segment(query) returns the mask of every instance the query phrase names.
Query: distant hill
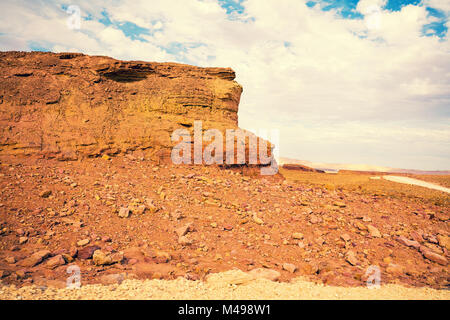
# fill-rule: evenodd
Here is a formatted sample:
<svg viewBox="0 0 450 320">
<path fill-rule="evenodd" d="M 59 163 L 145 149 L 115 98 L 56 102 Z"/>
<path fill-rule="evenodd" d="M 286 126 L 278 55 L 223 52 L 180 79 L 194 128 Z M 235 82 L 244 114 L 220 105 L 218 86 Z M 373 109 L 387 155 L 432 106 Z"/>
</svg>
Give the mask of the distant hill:
<svg viewBox="0 0 450 320">
<path fill-rule="evenodd" d="M 304 165 L 298 164 L 294 164 L 288 163 L 290 164 L 284 164 L 283 163 L 282 168 L 289 170 L 295 170 L 309 172 L 325 173 L 325 171 L 317 169 L 312 168 Z"/>
<path fill-rule="evenodd" d="M 328 172 L 331 171 L 337 171 L 344 170 L 348 171 L 371 172 L 400 173 L 411 174 L 422 174 L 445 175 L 450 175 L 450 170 L 435 170 L 437 171 L 427 170 L 408 169 L 392 168 L 388 167 L 371 165 L 361 164 L 335 164 L 329 163 L 313 162 L 305 160 L 300 160 L 280 157 L 276 160 L 280 166 L 289 165 L 300 165 Z"/>
</svg>

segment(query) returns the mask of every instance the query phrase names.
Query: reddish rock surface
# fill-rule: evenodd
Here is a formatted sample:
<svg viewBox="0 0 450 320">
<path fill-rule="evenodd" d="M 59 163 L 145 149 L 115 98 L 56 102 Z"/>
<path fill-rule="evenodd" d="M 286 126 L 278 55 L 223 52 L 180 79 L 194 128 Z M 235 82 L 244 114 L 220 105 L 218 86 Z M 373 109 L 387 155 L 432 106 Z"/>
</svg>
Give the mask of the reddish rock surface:
<svg viewBox="0 0 450 320">
<path fill-rule="evenodd" d="M 122 61 L 102 56 L 89 56 L 77 53 L 17 52 L 0 52 L 0 67 L 2 78 L 0 82 L 0 154 L 18 154 L 22 155 L 41 154 L 48 158 L 55 157 L 60 160 L 74 160 L 80 158 L 127 153 L 138 150 L 149 158 L 167 160 L 173 146 L 179 141 L 171 142 L 171 135 L 175 129 L 187 129 L 193 137 L 194 120 L 202 120 L 202 130 L 217 129 L 224 134 L 226 129 L 237 129 L 237 114 L 242 88 L 235 80 L 235 72 L 228 68 L 203 68 L 173 63 L 162 63 L 135 61 Z"/>
</svg>

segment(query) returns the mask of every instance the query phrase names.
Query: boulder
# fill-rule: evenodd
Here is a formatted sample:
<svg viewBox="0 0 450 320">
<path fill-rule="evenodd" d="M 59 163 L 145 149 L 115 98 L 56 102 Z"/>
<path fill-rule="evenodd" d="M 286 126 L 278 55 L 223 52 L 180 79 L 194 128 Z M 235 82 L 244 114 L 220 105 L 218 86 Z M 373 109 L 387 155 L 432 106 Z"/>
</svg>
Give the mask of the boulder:
<svg viewBox="0 0 450 320">
<path fill-rule="evenodd" d="M 19 262 L 19 265 L 23 267 L 33 267 L 40 263 L 45 259 L 51 255 L 50 251 L 46 250 L 42 250 L 32 254 L 31 256 Z"/>
<path fill-rule="evenodd" d="M 93 254 L 92 258 L 94 263 L 97 265 L 101 266 L 102 265 L 109 265 L 113 263 L 111 256 L 110 256 L 101 250 L 96 250 Z"/>
<path fill-rule="evenodd" d="M 66 264 L 66 260 L 64 259 L 63 255 L 59 254 L 47 260 L 46 266 L 52 269 L 53 269 L 59 266 L 64 265 Z"/>
<path fill-rule="evenodd" d="M 272 281 L 277 281 L 281 275 L 278 271 L 272 269 L 262 268 L 257 268 L 247 272 L 256 279 L 266 279 Z"/>
<path fill-rule="evenodd" d="M 429 260 L 444 266 L 448 265 L 447 264 L 447 258 L 434 252 L 430 249 L 424 246 L 420 246 L 420 252 L 421 252 L 423 256 Z"/>
<path fill-rule="evenodd" d="M 77 257 L 81 259 L 91 259 L 95 251 L 100 249 L 101 248 L 95 245 L 93 246 L 89 246 L 78 250 L 78 252 Z"/>
<path fill-rule="evenodd" d="M 404 237 L 405 236 L 401 236 L 397 238 L 397 241 L 406 246 L 411 247 L 418 250 L 420 247 L 420 243 L 414 240 L 410 240 Z"/>
</svg>

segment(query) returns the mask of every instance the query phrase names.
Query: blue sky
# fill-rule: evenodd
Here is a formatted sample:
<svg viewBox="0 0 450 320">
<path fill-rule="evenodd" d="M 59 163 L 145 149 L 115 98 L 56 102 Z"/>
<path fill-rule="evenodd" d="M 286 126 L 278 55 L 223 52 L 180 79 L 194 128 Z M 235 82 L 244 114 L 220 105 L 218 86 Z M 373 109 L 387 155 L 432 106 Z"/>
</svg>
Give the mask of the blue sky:
<svg viewBox="0 0 450 320">
<path fill-rule="evenodd" d="M 441 38 L 445 37 L 447 33 L 447 24 L 448 18 L 445 12 L 437 8 L 433 8 L 425 4 L 420 0 L 387 0 L 385 4 L 381 7 L 388 11 L 399 11 L 404 7 L 410 5 L 421 6 L 425 7 L 429 15 L 437 18 L 437 21 L 423 25 L 422 34 L 425 36 L 435 35 Z M 359 0 L 308 0 L 305 4 L 309 7 L 317 7 L 324 11 L 335 11 L 336 16 L 347 19 L 363 19 L 364 15 L 356 10 Z M 133 40 L 146 41 L 141 35 L 152 35 L 151 29 L 142 27 L 131 21 L 112 21 L 107 11 L 103 10 L 98 21 L 107 26 L 113 26 L 122 31 L 124 35 Z M 225 10 L 229 19 L 234 19 L 246 13 L 245 11 L 244 0 L 217 0 L 219 5 Z M 185 50 L 186 45 L 174 42 L 166 49 L 172 53 L 174 48 L 178 47 L 180 51 Z M 32 50 L 51 50 L 51 44 L 46 45 L 42 44 L 41 46 L 34 46 Z M 83 19 L 88 20 L 92 20 L 92 15 L 86 12 Z M 65 11 L 69 5 L 63 3 L 60 8 Z M 435 31 L 431 34 L 429 30 Z M 188 63 L 189 61 L 183 61 Z"/>
<path fill-rule="evenodd" d="M 7 50 L 72 51 L 111 56 L 125 60 L 170 61 L 206 66 L 232 67 L 237 72 L 237 80 L 244 88 L 239 114 L 239 125 L 245 129 L 276 128 L 280 130 L 279 155 L 320 162 L 362 163 L 395 167 L 426 169 L 450 169 L 450 43 L 448 34 L 450 1 L 436 0 L 206 0 L 79 0 L 16 1 L 5 0 L 0 2 L 0 9 L 4 14 L 0 24 L 0 49 Z M 66 10 L 72 5 L 78 6 L 81 14 L 80 29 L 69 28 L 68 20 L 71 16 Z"/>
<path fill-rule="evenodd" d="M 443 39 L 447 34 L 447 27 L 448 17 L 444 11 L 438 8 L 434 8 L 427 5 L 420 0 L 387 0 L 381 8 L 392 12 L 399 11 L 404 7 L 410 5 L 425 7 L 428 15 L 436 18 L 436 21 L 423 25 L 421 31 L 423 36 L 436 36 Z M 311 8 L 316 7 L 323 11 L 334 11 L 337 17 L 347 19 L 364 19 L 364 14 L 358 12 L 357 7 L 359 0 L 309 0 L 304 3 Z M 111 20 L 110 16 L 107 10 L 102 10 L 97 20 L 105 26 L 112 26 L 122 31 L 124 35 L 132 40 L 138 40 L 144 42 L 148 42 L 142 35 L 153 35 L 152 30 L 138 25 L 132 21 L 119 21 Z M 234 19 L 245 14 L 245 0 L 217 0 L 219 6 L 226 11 L 227 18 Z M 187 57 L 182 54 L 187 48 L 201 45 L 201 42 L 184 44 L 179 42 L 173 41 L 166 47 L 161 47 L 162 49 L 186 59 L 181 62 L 192 63 Z M 53 43 L 37 39 L 29 42 L 30 50 L 51 51 Z M 83 12 L 83 20 L 93 20 L 92 14 L 88 12 Z M 64 3 L 59 6 L 62 11 L 66 11 L 69 5 Z"/>
<path fill-rule="evenodd" d="M 427 32 L 430 29 L 435 31 L 434 35 L 442 38 L 446 36 L 447 32 L 446 22 L 449 20 L 444 11 L 437 8 L 433 8 L 421 3 L 421 0 L 388 0 L 382 8 L 388 11 L 399 11 L 404 7 L 408 5 L 416 5 L 425 7 L 429 15 L 438 18 L 438 21 L 424 25 L 421 33 L 425 36 L 429 36 L 432 34 Z M 319 1 L 307 1 L 306 4 L 309 7 L 319 6 L 321 11 L 336 11 L 337 16 L 347 19 L 363 19 L 365 16 L 356 10 L 359 0 L 323 0 Z M 131 21 L 120 22 L 116 21 L 111 21 L 107 11 L 101 11 L 103 17 L 98 20 L 106 26 L 114 25 L 117 28 L 123 31 L 126 36 L 134 40 L 147 41 L 140 35 L 147 35 L 151 34 L 151 30 L 137 25 Z M 229 19 L 235 19 L 236 17 L 245 13 L 245 8 L 243 4 L 244 0 L 218 0 L 218 4 L 225 9 Z M 67 8 L 67 4 L 60 7 L 65 11 Z M 93 19 L 89 14 L 85 19 Z M 185 47 L 179 45 L 181 51 Z M 170 46 L 169 51 L 176 44 Z"/>
</svg>

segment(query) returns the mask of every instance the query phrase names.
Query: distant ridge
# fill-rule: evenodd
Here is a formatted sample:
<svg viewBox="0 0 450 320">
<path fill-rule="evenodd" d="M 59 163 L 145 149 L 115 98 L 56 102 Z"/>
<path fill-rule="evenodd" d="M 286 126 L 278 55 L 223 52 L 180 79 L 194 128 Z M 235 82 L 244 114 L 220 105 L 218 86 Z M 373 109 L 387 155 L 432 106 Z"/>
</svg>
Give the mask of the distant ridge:
<svg viewBox="0 0 450 320">
<path fill-rule="evenodd" d="M 371 165 L 359 164 L 338 164 L 315 162 L 304 160 L 300 160 L 280 157 L 276 160 L 281 167 L 285 164 L 294 164 L 306 166 L 312 168 L 319 170 L 328 171 L 339 171 L 343 170 L 347 171 L 370 172 L 398 173 L 411 174 L 419 174 L 442 175 L 450 175 L 450 170 L 426 170 L 408 169 L 392 168 L 388 167 Z"/>
<path fill-rule="evenodd" d="M 310 167 L 304 165 L 298 164 L 297 164 L 286 163 L 282 165 L 283 168 L 289 170 L 295 170 L 300 171 L 309 172 L 326 173 L 322 170 L 321 170 Z"/>
</svg>

